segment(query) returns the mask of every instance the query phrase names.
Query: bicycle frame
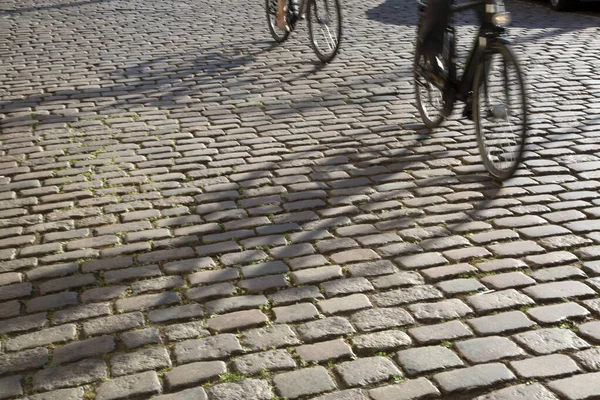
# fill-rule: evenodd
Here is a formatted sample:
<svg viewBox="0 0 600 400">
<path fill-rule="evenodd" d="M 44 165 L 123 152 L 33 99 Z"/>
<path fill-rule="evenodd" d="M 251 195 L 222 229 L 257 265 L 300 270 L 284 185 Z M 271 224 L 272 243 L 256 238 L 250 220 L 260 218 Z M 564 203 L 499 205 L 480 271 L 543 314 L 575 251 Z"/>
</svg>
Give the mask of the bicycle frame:
<svg viewBox="0 0 600 400">
<path fill-rule="evenodd" d="M 462 4 L 452 5 L 451 10 L 451 26 L 453 37 L 455 37 L 454 13 L 463 11 L 468 9 L 472 9 L 485 4 L 485 15 L 479 15 L 481 22 L 478 35 L 467 59 L 466 65 L 461 79 L 457 81 L 455 73 L 453 85 L 458 100 L 464 101 L 468 101 L 472 94 L 476 68 L 485 53 L 488 43 L 497 40 L 507 41 L 507 38 L 502 37 L 505 33 L 505 29 L 492 24 L 490 15 L 504 9 L 504 4 L 502 0 L 488 1 L 490 0 L 478 0 Z M 453 47 L 451 50 L 452 63 L 454 70 L 456 63 L 456 53 Z"/>
</svg>

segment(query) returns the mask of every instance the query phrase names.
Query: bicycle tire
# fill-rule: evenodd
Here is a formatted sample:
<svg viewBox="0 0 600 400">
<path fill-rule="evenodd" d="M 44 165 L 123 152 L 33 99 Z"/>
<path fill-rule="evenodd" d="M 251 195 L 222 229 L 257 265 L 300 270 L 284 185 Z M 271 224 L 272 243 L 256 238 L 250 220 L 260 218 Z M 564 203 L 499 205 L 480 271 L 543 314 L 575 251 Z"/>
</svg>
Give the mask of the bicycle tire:
<svg viewBox="0 0 600 400">
<path fill-rule="evenodd" d="M 266 11 L 267 23 L 270 33 L 275 42 L 280 43 L 284 42 L 289 36 L 290 32 L 284 29 L 280 29 L 276 27 L 277 17 L 277 0 L 265 0 L 265 7 Z"/>
<path fill-rule="evenodd" d="M 526 140 L 528 124 L 527 109 L 527 100 L 523 76 L 517 58 L 509 47 L 501 42 L 493 42 L 489 46 L 479 62 L 476 69 L 473 90 L 473 117 L 475 125 L 479 151 L 484 165 L 491 175 L 498 180 L 504 180 L 512 177 L 520 164 Z M 489 128 L 488 124 L 496 121 L 502 124 L 499 128 Z M 504 90 L 504 97 L 492 93 L 493 89 Z M 509 76 L 508 68 L 514 68 L 513 76 Z M 501 61 L 498 66 L 496 61 Z M 494 74 L 499 73 L 499 78 Z"/>
<path fill-rule="evenodd" d="M 328 63 L 332 61 L 338 53 L 342 38 L 342 15 L 339 0 L 309 0 L 307 12 L 308 27 L 310 43 L 313 50 L 322 63 Z M 319 44 L 320 39 L 315 31 L 317 26 L 321 27 L 321 33 L 325 42 L 328 46 L 330 51 L 326 53 L 321 50 Z M 317 7 L 317 1 L 325 3 L 325 8 L 326 16 L 322 16 L 322 7 Z M 331 23 L 331 16 L 335 16 L 336 20 Z M 330 26 L 336 30 L 331 34 Z M 333 4 L 333 11 L 328 3 L 328 2 Z"/>
</svg>

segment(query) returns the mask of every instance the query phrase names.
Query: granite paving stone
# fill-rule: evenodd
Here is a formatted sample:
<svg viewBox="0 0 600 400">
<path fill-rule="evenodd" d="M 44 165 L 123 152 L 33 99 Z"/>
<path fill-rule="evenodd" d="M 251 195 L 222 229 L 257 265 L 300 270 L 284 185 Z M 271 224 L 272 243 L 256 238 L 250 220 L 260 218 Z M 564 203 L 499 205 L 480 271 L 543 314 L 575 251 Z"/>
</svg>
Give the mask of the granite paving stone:
<svg viewBox="0 0 600 400">
<path fill-rule="evenodd" d="M 418 399 L 437 398 L 441 395 L 439 391 L 427 378 L 417 378 L 419 379 L 410 380 L 400 383 L 381 387 L 369 390 L 370 397 L 375 400 L 409 400 Z"/>
<path fill-rule="evenodd" d="M 397 352 L 395 358 L 396 362 L 400 365 L 407 374 L 412 375 L 419 374 L 465 366 L 463 362 L 452 350 L 442 346 L 430 346 L 426 347 L 421 347 L 404 350 Z"/>
<path fill-rule="evenodd" d="M 324 367 L 316 366 L 317 367 L 306 368 L 295 371 L 284 373 L 274 376 L 273 381 L 275 386 L 282 397 L 293 399 L 304 396 L 318 394 L 336 389 L 336 386 Z M 304 383 L 301 385 L 296 385 L 299 381 Z"/>
<path fill-rule="evenodd" d="M 433 380 L 438 384 L 445 393 L 453 393 L 470 391 L 490 387 L 500 383 L 504 384 L 516 379 L 515 375 L 504 365 L 500 363 L 492 363 L 488 364 L 483 364 L 467 368 L 444 372 L 439 373 L 433 376 Z"/>
<path fill-rule="evenodd" d="M 581 319 L 590 315 L 590 313 L 587 309 L 576 303 L 572 302 L 567 303 L 537 307 L 527 310 L 527 314 L 538 322 L 547 324 L 556 323 L 566 320 L 573 319 Z"/>
<path fill-rule="evenodd" d="M 595 347 L 590 349 L 579 351 L 572 354 L 572 357 L 581 365 L 586 369 L 590 371 L 596 371 L 600 370 L 600 348 Z"/>
<path fill-rule="evenodd" d="M 536 325 L 536 323 L 527 317 L 527 315 L 520 311 L 510 311 L 508 312 L 504 312 L 493 315 L 469 319 L 467 322 L 478 335 L 508 334 L 512 332 L 526 330 Z"/>
<path fill-rule="evenodd" d="M 506 358 L 516 358 L 526 353 L 514 343 L 507 338 L 496 336 L 490 336 L 483 338 L 478 338 L 461 341 L 456 343 L 456 348 L 460 354 L 467 360 L 472 363 L 483 363 L 493 361 L 497 361 Z"/>
<path fill-rule="evenodd" d="M 349 340 L 358 354 L 371 354 L 383 351 L 392 351 L 404 347 L 409 346 L 412 342 L 411 338 L 404 332 L 396 330 L 388 330 L 367 334 L 354 336 Z"/>
<path fill-rule="evenodd" d="M 267 381 L 258 379 L 246 379 L 241 381 L 233 383 L 224 383 L 213 386 L 207 389 L 208 397 L 209 399 L 222 400 L 237 399 L 242 400 L 268 400 L 274 397 L 273 392 Z"/>
<path fill-rule="evenodd" d="M 408 330 L 409 334 L 420 344 L 427 344 L 438 343 L 444 341 L 449 341 L 472 336 L 473 334 L 461 321 L 451 321 L 434 325 L 430 325 L 414 328 Z"/>
<path fill-rule="evenodd" d="M 524 384 L 516 385 L 493 391 L 488 394 L 474 398 L 477 400 L 525 400 L 529 399 L 544 400 L 558 400 L 558 397 L 539 383 L 533 383 L 531 384 L 528 383 Z"/>
<path fill-rule="evenodd" d="M 402 373 L 393 363 L 390 359 L 380 356 L 363 358 L 353 361 L 344 362 L 338 365 L 334 368 L 335 372 L 339 375 L 345 384 L 350 387 L 357 386 L 366 386 L 370 384 L 378 383 L 394 377 L 401 377 Z"/>
<path fill-rule="evenodd" d="M 205 361 L 203 362 L 197 362 L 186 364 L 176 367 L 165 373 L 165 381 L 170 388 L 176 388 L 199 384 L 216 379 L 222 374 L 226 373 L 227 369 L 225 363 L 221 361 Z"/>
<path fill-rule="evenodd" d="M 588 373 L 549 382 L 548 387 L 566 399 L 575 400 L 589 399 L 597 396 L 599 392 L 599 382 L 600 373 Z"/>
<path fill-rule="evenodd" d="M 580 338 L 571 330 L 559 328 L 545 328 L 517 334 L 513 336 L 514 340 L 529 351 L 539 355 L 551 354 L 559 351 L 574 350 L 579 350 L 591 347 L 589 343 Z"/>
<path fill-rule="evenodd" d="M 572 359 L 565 355 L 561 354 L 552 354 L 544 356 L 530 358 L 518 361 L 513 361 L 509 364 L 515 372 L 521 377 L 530 379 L 534 378 L 538 379 L 568 375 L 581 371 L 577 365 Z"/>
</svg>

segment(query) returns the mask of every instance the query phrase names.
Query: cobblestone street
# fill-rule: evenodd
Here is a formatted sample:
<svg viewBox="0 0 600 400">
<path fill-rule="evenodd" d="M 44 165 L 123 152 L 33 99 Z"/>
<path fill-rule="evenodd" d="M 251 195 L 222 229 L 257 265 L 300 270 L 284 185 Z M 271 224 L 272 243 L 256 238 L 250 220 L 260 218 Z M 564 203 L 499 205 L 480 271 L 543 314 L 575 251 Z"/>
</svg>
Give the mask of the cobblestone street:
<svg viewBox="0 0 600 400">
<path fill-rule="evenodd" d="M 417 15 L 414 0 L 343 0 L 344 30 L 340 55 L 323 68 L 309 46 L 307 23 L 302 20 L 286 44 L 274 45 L 267 28 L 263 0 L 0 0 L 0 399 L 57 400 L 261 400 L 274 399 L 373 400 L 446 399 L 453 400 L 580 400 L 600 397 L 600 6 L 584 13 L 556 13 L 542 1 L 509 0 L 513 23 L 509 31 L 527 79 L 531 125 L 524 163 L 514 178 L 501 184 L 492 181 L 480 161 L 472 122 L 461 118 L 461 103 L 451 118 L 435 131 L 424 129 L 416 108 L 411 73 Z M 476 32 L 472 14 L 460 16 L 458 47 L 464 58 Z"/>
</svg>

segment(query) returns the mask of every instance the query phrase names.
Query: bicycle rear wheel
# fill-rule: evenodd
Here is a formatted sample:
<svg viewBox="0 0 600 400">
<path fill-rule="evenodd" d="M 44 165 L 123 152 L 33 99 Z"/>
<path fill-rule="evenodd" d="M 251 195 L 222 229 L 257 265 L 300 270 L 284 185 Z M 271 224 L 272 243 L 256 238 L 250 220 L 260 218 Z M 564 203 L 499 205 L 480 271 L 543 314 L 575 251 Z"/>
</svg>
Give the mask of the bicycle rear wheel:
<svg viewBox="0 0 600 400">
<path fill-rule="evenodd" d="M 340 46 L 342 34 L 342 18 L 339 0 L 309 0 L 307 14 L 310 42 L 315 53 L 321 62 L 326 63 L 330 62 L 337 54 Z"/>
<path fill-rule="evenodd" d="M 290 32 L 285 29 L 281 29 L 277 27 L 277 20 L 278 0 L 266 0 L 266 12 L 268 27 L 272 37 L 277 43 L 281 43 L 285 41 L 288 37 Z M 286 4 L 288 3 L 288 0 L 285 0 Z"/>
<path fill-rule="evenodd" d="M 486 168 L 491 175 L 500 180 L 505 180 L 512 176 L 518 167 L 521 160 L 526 138 L 527 126 L 527 108 L 525 88 L 522 74 L 516 58 L 510 49 L 503 43 L 497 42 L 490 45 L 477 67 L 475 75 L 473 95 L 473 115 L 475 123 L 478 145 L 482 160 Z"/>
<path fill-rule="evenodd" d="M 414 85 L 418 110 L 425 125 L 431 129 L 438 127 L 447 115 L 445 102 L 444 89 L 430 80 L 430 75 L 426 69 L 426 57 L 421 53 L 419 44 L 416 44 L 415 55 L 413 70 L 414 80 Z"/>
</svg>

